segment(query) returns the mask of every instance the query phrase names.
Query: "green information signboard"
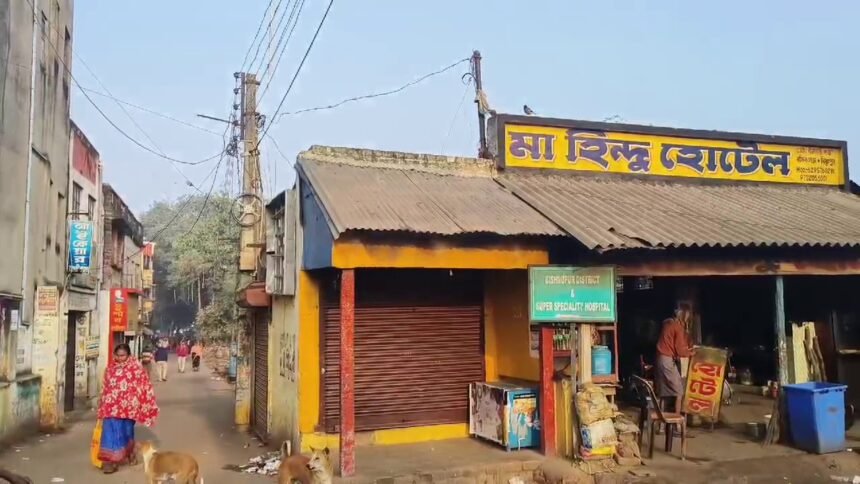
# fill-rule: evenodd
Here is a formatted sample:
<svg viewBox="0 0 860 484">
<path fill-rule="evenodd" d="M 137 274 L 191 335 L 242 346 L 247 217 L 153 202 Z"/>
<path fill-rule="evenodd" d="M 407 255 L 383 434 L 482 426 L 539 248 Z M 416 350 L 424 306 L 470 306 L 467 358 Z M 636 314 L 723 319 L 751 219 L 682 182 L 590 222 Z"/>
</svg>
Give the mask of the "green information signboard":
<svg viewBox="0 0 860 484">
<path fill-rule="evenodd" d="M 615 268 L 610 266 L 592 267 L 553 266 L 534 266 L 529 268 L 529 314 L 531 323 L 568 323 L 572 322 L 613 323 L 617 321 Z"/>
</svg>

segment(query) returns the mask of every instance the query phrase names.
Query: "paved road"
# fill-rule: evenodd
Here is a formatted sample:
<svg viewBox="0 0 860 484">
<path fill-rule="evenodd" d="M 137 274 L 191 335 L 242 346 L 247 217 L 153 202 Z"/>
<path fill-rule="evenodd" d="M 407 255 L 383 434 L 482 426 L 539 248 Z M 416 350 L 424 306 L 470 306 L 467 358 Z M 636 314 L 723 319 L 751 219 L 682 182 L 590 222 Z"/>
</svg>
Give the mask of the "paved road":
<svg viewBox="0 0 860 484">
<path fill-rule="evenodd" d="M 265 452 L 249 435 L 237 432 L 233 427 L 233 389 L 223 381 L 214 380 L 205 367 L 198 373 L 188 372 L 184 374 L 177 374 L 175 364 L 171 361 L 171 372 L 167 383 L 156 383 L 156 393 L 161 412 L 159 419 L 152 429 L 138 427 L 137 438 L 156 440 L 164 450 L 180 450 L 192 453 L 199 461 L 206 484 L 261 483 L 271 482 L 268 478 L 222 470 L 224 464 L 243 464 L 251 457 Z M 133 483 L 137 484 L 145 482 L 141 465 L 122 469 L 114 475 L 103 475 L 89 464 L 89 447 L 95 420 L 94 412 L 88 412 L 83 419 L 74 423 L 63 433 L 55 435 L 40 435 L 7 450 L 0 456 L 0 466 L 28 476 L 37 484 L 63 482 L 72 484 Z"/>
</svg>

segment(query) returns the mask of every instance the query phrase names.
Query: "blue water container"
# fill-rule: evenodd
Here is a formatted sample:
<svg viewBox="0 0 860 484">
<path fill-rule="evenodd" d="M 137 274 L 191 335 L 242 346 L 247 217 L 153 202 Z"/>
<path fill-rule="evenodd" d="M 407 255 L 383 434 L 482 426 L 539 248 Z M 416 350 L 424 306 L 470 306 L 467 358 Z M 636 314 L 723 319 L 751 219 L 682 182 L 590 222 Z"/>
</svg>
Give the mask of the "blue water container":
<svg viewBox="0 0 860 484">
<path fill-rule="evenodd" d="M 796 447 L 809 452 L 820 454 L 838 452 L 845 449 L 845 399 L 846 385 L 818 382 L 784 385 L 787 402 L 789 423 L 793 440 Z"/>
<path fill-rule="evenodd" d="M 605 376 L 613 374 L 612 359 L 612 354 L 608 347 L 599 345 L 595 346 L 592 346 L 592 376 Z"/>
<path fill-rule="evenodd" d="M 237 374 L 237 358 L 234 354 L 230 356 L 228 371 L 228 379 L 232 381 L 236 380 Z"/>
</svg>

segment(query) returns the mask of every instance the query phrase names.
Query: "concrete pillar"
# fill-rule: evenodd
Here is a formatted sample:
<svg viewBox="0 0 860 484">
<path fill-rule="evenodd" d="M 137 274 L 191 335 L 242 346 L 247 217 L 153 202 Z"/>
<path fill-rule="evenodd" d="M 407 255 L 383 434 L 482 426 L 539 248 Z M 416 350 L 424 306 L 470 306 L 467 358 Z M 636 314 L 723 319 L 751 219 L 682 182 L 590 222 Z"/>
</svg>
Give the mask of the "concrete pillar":
<svg viewBox="0 0 860 484">
<path fill-rule="evenodd" d="M 788 383 L 788 365 L 787 348 L 786 325 L 784 297 L 784 283 L 783 276 L 777 275 L 775 279 L 775 313 L 774 328 L 776 337 L 778 360 L 778 376 L 780 387 Z"/>
<path fill-rule="evenodd" d="M 355 471 L 355 422 L 354 389 L 354 343 L 355 309 L 355 270 L 342 270 L 340 292 L 340 306 L 341 310 L 340 329 L 340 381 L 341 385 L 340 400 L 340 469 L 341 477 L 348 477 L 353 475 Z"/>
<path fill-rule="evenodd" d="M 540 403 L 541 437 L 541 449 L 545 456 L 556 456 L 556 430 L 555 407 L 555 396 L 553 379 L 554 369 L 554 349 L 553 345 L 554 327 L 542 326 L 540 330 Z"/>
<path fill-rule="evenodd" d="M 251 322 L 252 312 L 246 310 L 241 318 L 240 330 L 237 333 L 237 361 L 235 398 L 235 407 L 234 422 L 238 430 L 243 431 L 247 431 L 250 425 L 252 392 L 251 391 L 251 374 L 250 353 L 251 355 L 249 330 Z"/>
</svg>

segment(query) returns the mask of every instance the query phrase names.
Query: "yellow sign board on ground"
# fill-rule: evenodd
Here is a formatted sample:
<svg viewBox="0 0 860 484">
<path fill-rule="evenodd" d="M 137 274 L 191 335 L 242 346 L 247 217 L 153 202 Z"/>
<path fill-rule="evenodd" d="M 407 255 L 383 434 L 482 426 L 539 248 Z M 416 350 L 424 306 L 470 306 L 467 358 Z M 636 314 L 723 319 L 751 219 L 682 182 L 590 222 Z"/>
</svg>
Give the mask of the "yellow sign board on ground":
<svg viewBox="0 0 860 484">
<path fill-rule="evenodd" d="M 721 402 L 721 398 L 725 376 L 725 369 L 727 362 L 727 351 L 723 349 L 707 347 L 696 347 L 689 363 L 686 379 L 686 388 L 682 404 L 682 411 L 688 414 L 694 414 L 714 419 L 718 417 Z"/>
<path fill-rule="evenodd" d="M 586 123 L 584 128 L 575 125 L 557 126 L 503 121 L 503 127 L 498 134 L 503 137 L 501 158 L 506 168 L 527 168 L 691 178 L 707 180 L 746 181 L 843 186 L 846 181 L 846 163 L 844 142 L 825 140 L 804 140 L 745 134 L 746 139 L 712 132 L 690 132 L 690 137 L 682 130 L 641 127 L 643 132 L 616 128 L 606 123 Z M 786 141 L 800 142 L 804 144 L 791 144 Z"/>
</svg>

